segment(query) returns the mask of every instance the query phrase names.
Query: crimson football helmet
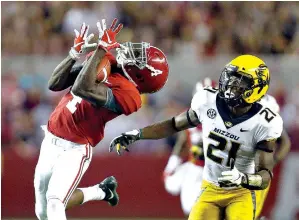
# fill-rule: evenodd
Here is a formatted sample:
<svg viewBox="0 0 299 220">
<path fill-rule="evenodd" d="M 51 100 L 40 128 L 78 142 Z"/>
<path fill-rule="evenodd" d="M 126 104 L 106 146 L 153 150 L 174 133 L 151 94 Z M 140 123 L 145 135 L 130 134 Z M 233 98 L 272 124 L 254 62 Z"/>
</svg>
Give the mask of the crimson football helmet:
<svg viewBox="0 0 299 220">
<path fill-rule="evenodd" d="M 167 60 L 165 54 L 159 49 L 149 45 L 151 44 L 144 42 L 138 43 L 126 42 L 128 43 L 121 44 L 117 51 L 116 59 L 118 64 L 121 65 L 123 71 L 125 75 L 137 88 L 141 93 L 153 93 L 158 91 L 163 88 L 168 78 L 169 68 Z"/>
</svg>

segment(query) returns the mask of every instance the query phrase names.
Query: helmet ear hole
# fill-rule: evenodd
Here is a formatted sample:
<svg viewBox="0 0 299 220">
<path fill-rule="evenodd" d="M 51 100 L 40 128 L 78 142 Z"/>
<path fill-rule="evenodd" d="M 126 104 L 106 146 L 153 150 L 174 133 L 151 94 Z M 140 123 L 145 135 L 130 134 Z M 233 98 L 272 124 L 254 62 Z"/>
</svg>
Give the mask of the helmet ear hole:
<svg viewBox="0 0 299 220">
<path fill-rule="evenodd" d="M 245 98 L 247 98 L 251 96 L 252 92 L 252 90 L 245 92 L 244 96 L 245 94 Z"/>
<path fill-rule="evenodd" d="M 155 55 L 161 59 L 163 59 L 163 57 L 161 57 L 159 53 L 157 51 L 153 53 L 155 54 Z"/>
<path fill-rule="evenodd" d="M 132 62 L 131 61 L 132 65 L 127 65 L 130 63 L 126 63 L 122 66 L 125 77 L 126 77 L 136 86 L 140 93 L 153 93 L 158 91 L 163 88 L 163 87 L 167 81 L 168 77 L 169 71 L 167 60 L 165 54 L 159 49 L 155 47 L 147 45 L 143 41 L 142 46 L 141 55 L 138 60 L 134 58 Z"/>
<path fill-rule="evenodd" d="M 144 82 L 144 78 L 142 74 L 138 73 L 136 73 L 136 79 L 141 82 Z"/>
</svg>

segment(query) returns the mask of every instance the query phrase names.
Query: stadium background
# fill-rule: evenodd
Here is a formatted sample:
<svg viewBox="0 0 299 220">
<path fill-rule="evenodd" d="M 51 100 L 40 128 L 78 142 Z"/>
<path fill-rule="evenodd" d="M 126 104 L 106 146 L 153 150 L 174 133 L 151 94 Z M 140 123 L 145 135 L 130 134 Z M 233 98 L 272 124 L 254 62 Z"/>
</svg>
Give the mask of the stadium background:
<svg viewBox="0 0 299 220">
<path fill-rule="evenodd" d="M 275 176 L 263 214 L 271 219 L 288 220 L 298 219 L 299 205 L 299 162 L 298 134 L 299 130 L 299 78 L 298 74 L 299 48 L 299 2 L 1 2 L 1 35 L 2 39 L 1 86 L 1 141 L 2 163 L 1 182 L 2 186 L 1 199 L 2 218 L 34 218 L 33 174 L 43 134 L 40 125 L 46 123 L 49 115 L 64 92 L 55 93 L 47 90 L 47 81 L 53 69 L 67 54 L 73 43 L 74 29 L 80 27 L 83 21 L 91 26 L 91 32 L 97 33 L 96 24 L 97 19 L 106 18 L 109 24 L 115 16 L 125 25 L 119 37 L 119 42 L 132 41 L 137 42 L 146 41 L 160 48 L 167 54 L 170 66 L 170 76 L 166 87 L 159 93 L 143 97 L 144 107 L 137 113 L 128 117 L 122 116 L 107 125 L 104 139 L 95 150 L 92 164 L 83 178 L 81 186 L 97 183 L 108 175 L 114 175 L 119 181 L 120 205 L 114 209 L 101 202 L 87 204 L 68 212 L 69 216 L 80 218 L 100 218 L 125 217 L 131 219 L 135 217 L 158 218 L 183 218 L 178 197 L 172 197 L 165 192 L 162 181 L 162 172 L 166 164 L 175 137 L 157 141 L 143 141 L 132 147 L 131 153 L 118 157 L 108 152 L 108 146 L 111 139 L 122 132 L 171 117 L 189 106 L 195 82 L 208 76 L 217 81 L 224 65 L 238 54 L 249 53 L 261 56 L 269 66 L 272 75 L 269 93 L 276 97 L 281 109 L 281 114 L 292 141 L 291 154 L 275 169 Z"/>
</svg>

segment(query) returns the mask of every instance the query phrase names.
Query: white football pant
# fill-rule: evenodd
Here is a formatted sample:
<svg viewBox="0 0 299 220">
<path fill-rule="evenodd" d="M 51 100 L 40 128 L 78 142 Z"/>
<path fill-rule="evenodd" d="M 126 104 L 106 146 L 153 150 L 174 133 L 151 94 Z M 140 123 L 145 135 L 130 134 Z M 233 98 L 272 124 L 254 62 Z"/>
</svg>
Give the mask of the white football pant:
<svg viewBox="0 0 299 220">
<path fill-rule="evenodd" d="M 92 147 L 89 145 L 81 145 L 56 137 L 47 130 L 46 126 L 41 126 L 45 132 L 45 137 L 42 143 L 39 157 L 35 172 L 34 179 L 35 197 L 36 201 L 35 206 L 35 212 L 39 220 L 49 219 L 50 220 L 62 220 L 66 219 L 65 214 L 65 207 L 72 194 L 77 187 L 82 177 L 89 166 L 92 158 Z"/>
<path fill-rule="evenodd" d="M 189 215 L 190 212 L 198 197 L 200 193 L 202 180 L 203 171 L 203 167 L 196 165 L 191 162 L 185 162 L 177 167 L 175 171 L 172 175 L 166 176 L 164 182 L 166 191 L 172 195 L 176 195 L 180 194 L 181 204 L 183 211 L 185 215 Z"/>
</svg>

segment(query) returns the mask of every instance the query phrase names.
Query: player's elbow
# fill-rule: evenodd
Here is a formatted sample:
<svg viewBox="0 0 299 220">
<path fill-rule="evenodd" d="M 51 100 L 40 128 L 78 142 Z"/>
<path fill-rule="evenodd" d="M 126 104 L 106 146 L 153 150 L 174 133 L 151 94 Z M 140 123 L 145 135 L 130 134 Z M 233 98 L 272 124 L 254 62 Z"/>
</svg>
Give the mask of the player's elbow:
<svg viewBox="0 0 299 220">
<path fill-rule="evenodd" d="M 284 146 L 286 150 L 287 153 L 285 154 L 289 153 L 291 146 L 291 142 L 288 136 L 286 139 L 285 137 L 285 141 Z"/>
<path fill-rule="evenodd" d="M 76 96 L 80 97 L 85 100 L 92 104 L 93 105 L 97 107 L 101 107 L 105 105 L 107 98 L 106 99 L 106 94 L 99 93 L 95 93 L 92 89 L 86 90 L 79 87 L 74 86 L 73 88 L 72 86 L 71 92 Z"/>
<path fill-rule="evenodd" d="M 72 94 L 81 98 L 87 101 L 89 101 L 91 99 L 88 93 L 89 92 L 87 92 L 83 89 L 78 86 L 73 86 L 71 90 Z M 93 102 L 92 104 L 94 104 Z"/>
<path fill-rule="evenodd" d="M 80 87 L 75 85 L 74 85 L 71 90 L 72 93 L 76 96 L 83 98 L 84 94 L 84 90 L 80 89 Z"/>
<path fill-rule="evenodd" d="M 51 81 L 49 81 L 48 84 L 48 89 L 55 92 L 56 91 L 61 91 L 61 88 L 53 82 Z"/>
</svg>

